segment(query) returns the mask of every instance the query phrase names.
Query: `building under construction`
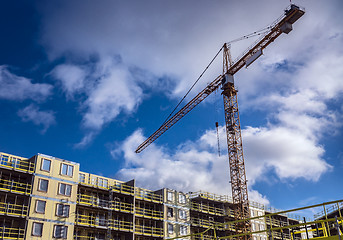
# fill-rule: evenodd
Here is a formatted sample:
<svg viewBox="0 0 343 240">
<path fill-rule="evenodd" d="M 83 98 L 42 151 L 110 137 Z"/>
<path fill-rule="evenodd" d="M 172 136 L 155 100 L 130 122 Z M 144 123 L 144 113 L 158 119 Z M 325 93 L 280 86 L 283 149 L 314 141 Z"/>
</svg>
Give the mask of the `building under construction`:
<svg viewBox="0 0 343 240">
<path fill-rule="evenodd" d="M 86 240 L 90 239 L 143 240 L 156 240 L 180 237 L 184 239 L 212 239 L 237 234 L 234 224 L 227 223 L 234 220 L 232 199 L 227 196 L 211 194 L 206 192 L 186 193 L 166 188 L 155 191 L 144 189 L 136 186 L 135 180 L 125 182 L 80 171 L 80 164 L 41 154 L 26 158 L 0 152 L 0 239 L 69 239 Z M 251 220 L 252 236 L 254 240 L 267 240 L 270 234 L 276 239 L 299 239 L 302 234 L 295 234 L 291 236 L 290 230 L 279 231 L 268 231 L 275 226 L 285 226 L 300 222 L 285 215 L 276 214 L 266 218 L 262 217 L 271 212 L 265 206 L 254 202 L 250 202 L 251 217 L 257 217 Z"/>
</svg>

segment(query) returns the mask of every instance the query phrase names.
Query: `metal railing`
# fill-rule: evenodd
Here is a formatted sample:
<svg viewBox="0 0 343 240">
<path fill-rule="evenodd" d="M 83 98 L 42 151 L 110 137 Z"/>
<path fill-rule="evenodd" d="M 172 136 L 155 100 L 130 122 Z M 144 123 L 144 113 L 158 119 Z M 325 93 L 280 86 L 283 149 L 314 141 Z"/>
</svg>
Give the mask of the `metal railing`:
<svg viewBox="0 0 343 240">
<path fill-rule="evenodd" d="M 138 216 L 149 218 L 161 220 L 164 216 L 163 215 L 163 211 L 154 210 L 145 208 L 137 207 L 136 205 L 135 210 L 135 215 Z"/>
<path fill-rule="evenodd" d="M 91 227 L 95 227 L 108 229 L 109 228 L 113 230 L 124 231 L 129 232 L 133 232 L 133 223 L 128 221 L 119 220 L 113 219 L 108 219 L 104 216 L 90 215 L 76 214 L 75 219 L 75 224 L 77 225 Z"/>
<path fill-rule="evenodd" d="M 0 179 L 0 190 L 8 191 L 17 193 L 21 193 L 27 195 L 29 195 L 31 192 L 31 184 L 23 182 L 16 181 L 12 179 Z"/>
<path fill-rule="evenodd" d="M 16 228 L 0 227 L 0 239 L 17 240 L 24 240 L 25 234 L 25 230 L 21 228 Z"/>
<path fill-rule="evenodd" d="M 34 172 L 34 168 L 35 166 L 33 162 L 29 162 L 28 159 L 0 152 L 0 166 L 5 168 L 32 173 Z"/>
<path fill-rule="evenodd" d="M 246 219 L 231 221 L 224 223 L 214 224 L 210 225 L 207 229 L 202 232 L 171 238 L 170 240 L 183 238 L 200 239 L 212 240 L 213 239 L 218 240 L 237 239 L 249 235 L 265 235 L 271 240 L 275 239 L 296 240 L 305 238 L 320 239 L 328 237 L 338 236 L 341 240 L 343 224 L 343 217 L 339 208 L 334 218 L 328 218 L 326 211 L 327 207 L 337 203 L 339 207 L 343 202 L 343 200 L 328 202 L 294 209 L 267 214 Z M 268 221 L 273 222 L 273 217 L 296 212 L 302 211 L 306 209 L 316 209 L 319 207 L 323 207 L 325 211 L 324 219 L 306 222 L 304 217 L 304 221 L 290 221 L 294 224 L 281 224 L 281 226 L 274 226 L 274 224 L 269 225 L 266 229 L 244 233 L 238 233 L 235 231 L 229 231 L 225 232 L 225 236 L 217 236 L 217 230 L 228 229 L 228 226 L 234 226 L 239 223 L 262 218 L 266 222 Z"/>
<path fill-rule="evenodd" d="M 22 217 L 27 216 L 28 212 L 28 206 L 24 205 L 13 204 L 11 203 L 0 202 L 0 214 L 7 215 L 15 216 L 19 216 Z"/>
<path fill-rule="evenodd" d="M 137 234 L 146 236 L 163 237 L 163 230 L 164 229 L 155 227 L 140 225 L 135 225 L 135 229 L 134 233 Z"/>
</svg>

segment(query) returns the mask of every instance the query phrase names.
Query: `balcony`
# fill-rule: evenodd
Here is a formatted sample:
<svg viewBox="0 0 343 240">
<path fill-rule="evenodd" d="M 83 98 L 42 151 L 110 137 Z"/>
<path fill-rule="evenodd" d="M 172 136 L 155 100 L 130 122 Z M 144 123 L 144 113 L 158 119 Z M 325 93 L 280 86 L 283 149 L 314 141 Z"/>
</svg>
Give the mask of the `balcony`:
<svg viewBox="0 0 343 240">
<path fill-rule="evenodd" d="M 0 167 L 18 171 L 22 172 L 33 173 L 34 171 L 34 164 L 33 162 L 29 162 L 28 159 L 19 157 L 4 153 L 0 153 Z"/>
<path fill-rule="evenodd" d="M 163 237 L 163 229 L 161 228 L 146 226 L 139 225 L 135 225 L 135 234 L 137 234 L 147 236 L 159 237 Z"/>
<path fill-rule="evenodd" d="M 16 181 L 12 179 L 0 179 L 0 190 L 5 191 L 16 193 L 24 194 L 26 195 L 30 195 L 31 191 L 31 184 L 22 182 Z"/>
<path fill-rule="evenodd" d="M 160 220 L 164 219 L 163 218 L 163 213 L 164 212 L 160 211 L 149 209 L 137 207 L 135 209 L 135 215 L 138 216 L 142 217 L 155 219 Z"/>
<path fill-rule="evenodd" d="M 24 229 L 16 228 L 0 227 L 0 233 L 1 239 L 18 240 L 24 240 L 25 235 L 25 231 Z"/>
<path fill-rule="evenodd" d="M 27 216 L 28 212 L 28 206 L 15 204 L 9 203 L 5 203 L 1 202 L 0 205 L 0 213 L 1 215 L 14 216 L 23 217 Z"/>
</svg>

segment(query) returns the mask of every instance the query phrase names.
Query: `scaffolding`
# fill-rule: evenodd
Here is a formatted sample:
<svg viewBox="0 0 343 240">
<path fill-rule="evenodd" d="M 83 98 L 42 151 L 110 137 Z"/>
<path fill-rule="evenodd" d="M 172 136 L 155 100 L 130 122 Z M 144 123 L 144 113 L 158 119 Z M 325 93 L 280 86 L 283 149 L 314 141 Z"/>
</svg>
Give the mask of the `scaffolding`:
<svg viewBox="0 0 343 240">
<path fill-rule="evenodd" d="M 268 237 L 269 240 L 288 240 L 311 239 L 342 239 L 343 219 L 340 206 L 342 206 L 343 200 L 339 200 L 310 206 L 272 213 L 268 213 L 261 216 L 252 217 L 248 219 L 243 219 L 217 224 L 213 224 L 203 231 L 179 237 L 171 238 L 169 239 L 171 240 L 189 237 L 193 240 L 227 240 L 236 239 L 245 235 L 264 234 Z M 269 222 L 266 229 L 254 231 L 247 233 L 238 233 L 234 231 L 227 235 L 223 236 L 219 236 L 217 233 L 224 227 L 233 226 L 238 222 L 249 220 L 262 219 L 266 222 Z M 290 213 L 299 212 L 305 210 L 313 210 L 319 207 L 323 207 L 324 216 L 320 219 L 314 220 L 307 220 L 303 217 L 303 221 L 274 221 L 274 220 Z M 328 217 L 326 209 L 330 209 L 333 205 L 337 206 L 335 216 Z M 332 210 L 330 214 L 335 213 Z M 210 234 L 212 230 L 214 234 Z"/>
</svg>

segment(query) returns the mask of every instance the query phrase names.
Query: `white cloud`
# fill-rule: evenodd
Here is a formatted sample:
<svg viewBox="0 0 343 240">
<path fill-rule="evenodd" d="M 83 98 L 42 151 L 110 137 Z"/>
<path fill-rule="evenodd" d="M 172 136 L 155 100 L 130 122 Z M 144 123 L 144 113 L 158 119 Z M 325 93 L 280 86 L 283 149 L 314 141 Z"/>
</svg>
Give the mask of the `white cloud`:
<svg viewBox="0 0 343 240">
<path fill-rule="evenodd" d="M 177 1 L 142 1 L 127 2 L 105 1 L 101 4 L 89 1 L 62 1 L 59 9 L 49 3 L 44 6 L 42 41 L 49 50 L 48 55 L 53 59 L 72 55 L 71 59 L 82 59 L 97 58 L 86 78 L 92 79 L 82 91 L 86 94 L 86 100 L 81 104 L 84 113 L 83 126 L 90 131 L 79 144 L 84 145 L 90 142 L 96 132 L 123 112 L 132 113 L 143 100 L 145 91 L 144 81 L 135 79 L 130 69 L 137 67 L 148 73 L 149 77 L 146 86 L 149 90 L 156 86 L 158 77 L 168 77 L 175 84 L 165 92 L 171 97 L 181 97 L 224 42 L 254 31 L 276 19 L 281 14 L 285 3 L 278 1 L 246 1 L 218 2 L 198 1 L 196 7 L 193 2 Z M 315 181 L 332 168 L 323 158 L 325 150 L 320 141 L 323 135 L 332 133 L 340 127 L 341 111 L 330 110 L 328 102 L 341 98 L 343 87 L 342 55 L 343 51 L 341 1 L 329 0 L 323 5 L 321 1 L 297 1 L 301 4 L 308 5 L 306 15 L 294 25 L 294 30 L 288 35 L 284 34 L 266 49 L 263 56 L 247 70 L 240 71 L 235 78 L 239 91 L 241 112 L 252 110 L 263 112 L 269 121 L 265 126 L 249 127 L 243 130 L 243 140 L 247 164 L 247 173 L 251 184 L 265 177 L 268 171 L 274 171 L 280 179 L 303 179 Z M 168 186 L 182 190 L 187 188 L 208 190 L 220 193 L 227 192 L 226 159 L 216 157 L 216 134 L 209 130 L 196 143 L 184 142 L 172 155 L 162 148 L 152 145 L 137 157 L 133 150 L 143 139 L 142 134 L 137 132 L 130 136 L 121 146 L 127 165 L 119 174 L 127 178 L 135 178 L 150 188 Z M 220 57 L 215 68 L 206 74 L 202 84 L 212 81 L 221 71 Z M 245 49 L 243 42 L 232 46 L 233 56 Z M 263 201 L 263 197 L 253 191 L 253 196 Z M 113 62 L 113 56 L 119 56 L 120 60 Z"/>
<path fill-rule="evenodd" d="M 15 100 L 20 101 L 30 99 L 37 101 L 42 101 L 52 94 L 51 93 L 53 87 L 51 85 L 47 84 L 36 83 L 32 83 L 30 79 L 24 77 L 18 76 L 14 74 L 9 71 L 7 66 L 2 65 L 0 68 L 0 98 L 10 100 Z"/>
<path fill-rule="evenodd" d="M 102 58 L 88 66 L 92 71 L 85 71 L 86 65 L 81 65 L 63 64 L 56 67 L 52 72 L 53 77 L 61 81 L 63 89 L 66 93 L 68 98 L 73 99 L 76 94 L 80 94 L 81 97 L 76 100 L 80 101 L 80 110 L 83 114 L 82 126 L 86 132 L 84 138 L 75 147 L 82 147 L 88 145 L 102 128 L 108 123 L 112 121 L 121 113 L 129 114 L 136 110 L 143 97 L 143 93 L 142 86 L 137 85 L 137 81 L 141 81 L 142 76 L 134 77 L 128 69 L 115 58 L 111 57 Z M 155 84 L 149 80 L 147 84 Z"/>
<path fill-rule="evenodd" d="M 272 168 L 280 179 L 288 179 L 293 180 L 301 178 L 313 181 L 318 181 L 321 175 L 332 168 L 323 158 L 324 150 L 317 142 L 308 138 L 304 132 L 294 130 L 281 127 L 272 126 L 271 128 L 249 128 L 243 131 L 243 137 L 244 141 L 247 171 L 249 179 L 252 183 L 259 179 L 267 177 L 267 174 Z"/>
<path fill-rule="evenodd" d="M 32 104 L 18 111 L 18 116 L 21 117 L 22 121 L 27 122 L 31 122 L 36 125 L 44 127 L 41 131 L 44 134 L 49 127 L 54 124 L 56 124 L 55 115 L 54 117 L 54 112 L 50 111 L 43 111 L 39 109 L 36 105 Z"/>
<path fill-rule="evenodd" d="M 216 152 L 214 153 L 198 148 L 196 144 L 188 141 L 178 148 L 175 153 L 169 154 L 163 147 L 159 147 L 154 144 L 151 145 L 140 154 L 136 154 L 134 151 L 138 144 L 142 142 L 144 138 L 141 131 L 136 131 L 130 136 L 120 145 L 113 149 L 112 154 L 115 158 L 122 152 L 125 160 L 125 166 L 117 174 L 118 178 L 127 180 L 135 178 L 139 184 L 150 189 L 155 189 L 167 187 L 184 191 L 192 191 L 201 190 L 213 192 L 220 194 L 227 194 L 231 192 L 229 188 L 229 174 L 226 156 L 218 157 Z"/>
<path fill-rule="evenodd" d="M 128 73 L 127 69 L 111 65 L 100 71 L 100 78 L 92 91 L 91 90 L 85 103 L 87 111 L 83 119 L 83 123 L 86 128 L 98 130 L 105 124 L 111 121 L 115 118 L 122 112 L 131 113 L 141 101 L 143 96 L 142 89 L 137 86 L 134 82 L 131 75 Z"/>
<path fill-rule="evenodd" d="M 104 1 L 100 4 L 90 1 L 61 1 L 59 9 L 49 3 L 39 7 L 43 14 L 42 41 L 51 59 L 66 57 L 71 61 L 77 62 L 74 66 L 64 66 L 57 69 L 66 92 L 71 94 L 79 90 L 87 94 L 86 100 L 82 103 L 83 125 L 89 131 L 99 131 L 103 126 L 112 121 L 122 112 L 133 113 L 142 101 L 145 91 L 149 91 L 159 84 L 157 78 L 166 77 L 172 82 L 172 87 L 166 87 L 166 95 L 173 98 L 182 96 L 224 42 L 257 30 L 267 25 L 282 14 L 285 3 L 266 0 L 256 2 L 246 1 L 231 1 L 212 3 L 205 1 L 198 1 L 195 7 L 193 3 L 182 1 L 164 1 L 163 4 L 157 1 L 132 1 L 128 2 Z M 299 4 L 307 6 L 307 13 L 293 26 L 294 30 L 288 35 L 284 34 L 265 50 L 265 55 L 250 67 L 248 71 L 243 70 L 235 77 L 240 91 L 241 111 L 251 106 L 256 107 L 256 102 L 267 104 L 258 98 L 264 97 L 279 104 L 288 100 L 287 107 L 300 112 L 311 107 L 313 112 L 318 113 L 326 108 L 321 98 L 331 99 L 339 93 L 342 88 L 341 81 L 337 81 L 342 74 L 342 39 L 340 1 L 330 0 L 325 6 L 319 1 L 311 1 L 311 4 L 299 0 Z M 206 74 L 200 85 L 195 88 L 194 93 L 221 73 L 221 58 L 217 58 L 215 67 Z M 243 51 L 248 44 L 245 40 L 232 46 L 233 57 Z M 150 76 L 146 79 L 140 80 L 129 70 L 137 67 Z M 87 89 L 80 90 L 85 68 L 88 74 L 86 78 L 90 80 Z M 91 67 L 77 63 L 82 59 L 88 59 L 94 63 Z M 120 64 L 113 63 L 112 56 L 118 56 Z M 69 68 L 71 75 L 61 73 Z M 241 16 L 252 16 L 247 19 Z M 337 16 L 334 21 L 331 16 Z M 269 11 L 265 11 L 267 4 Z"/>
<path fill-rule="evenodd" d="M 74 94 L 80 92 L 84 87 L 84 83 L 86 75 L 85 70 L 78 66 L 69 64 L 62 64 L 57 66 L 53 69 L 51 73 L 54 78 L 58 80 L 61 84 L 63 89 L 67 95 L 67 97 L 72 98 Z"/>
<path fill-rule="evenodd" d="M 181 144 L 172 154 L 168 149 L 152 144 L 140 154 L 136 154 L 134 150 L 145 139 L 140 131 L 135 132 L 112 150 L 112 154 L 116 159 L 122 152 L 125 162 L 124 168 L 118 172 L 117 177 L 126 180 L 134 178 L 145 187 L 152 189 L 167 187 L 185 191 L 193 191 L 202 190 L 222 194 L 231 194 L 229 187 L 229 170 L 227 154 L 217 157 L 217 138 L 215 130 L 208 130 L 195 142 L 188 141 Z M 322 157 L 324 149 L 316 142 L 301 133 L 284 128 L 274 126 L 270 128 L 248 128 L 243 131 L 247 178 L 249 182 L 249 193 L 250 199 L 261 203 L 268 204 L 268 199 L 252 188 L 257 180 L 262 180 L 268 176 L 269 171 L 274 171 L 278 178 L 291 180 L 302 179 L 310 181 L 318 181 L 319 177 L 332 168 Z M 220 127 L 221 146 L 226 146 L 226 135 L 224 131 L 224 127 Z"/>
</svg>

